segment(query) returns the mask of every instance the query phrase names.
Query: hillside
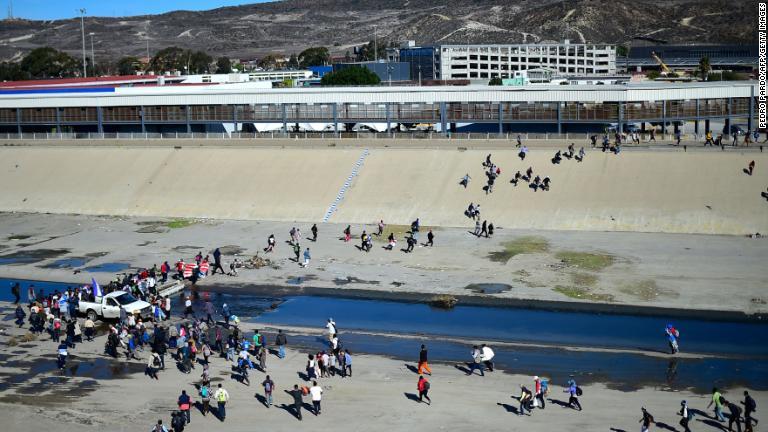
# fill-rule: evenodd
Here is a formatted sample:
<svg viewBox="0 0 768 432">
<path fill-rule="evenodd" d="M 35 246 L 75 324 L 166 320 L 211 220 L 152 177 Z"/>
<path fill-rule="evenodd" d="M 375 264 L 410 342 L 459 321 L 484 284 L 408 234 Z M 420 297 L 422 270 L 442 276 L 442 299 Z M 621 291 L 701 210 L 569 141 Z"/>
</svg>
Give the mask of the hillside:
<svg viewBox="0 0 768 432">
<path fill-rule="evenodd" d="M 624 0 L 396 0 L 385 2 L 377 0 L 286 0 L 274 2 L 222 8 L 200 12 L 176 11 L 165 14 L 116 18 L 110 17 L 86 17 L 86 32 L 94 32 L 96 57 L 114 59 L 124 55 L 145 55 L 148 41 L 150 53 L 172 45 L 238 58 L 250 59 L 271 52 L 290 54 L 311 46 L 326 45 L 335 53 L 341 53 L 373 39 L 375 26 L 381 39 L 397 41 L 414 38 L 419 44 L 440 43 L 504 43 L 570 40 L 593 42 L 621 43 L 637 36 L 647 36 L 675 43 L 747 43 L 756 40 L 757 9 L 751 0 L 674 0 L 668 1 Z M 49 21 L 5 20 L 0 27 L 0 60 L 16 60 L 32 49 L 46 45 L 78 55 L 81 46 L 79 18 Z"/>
</svg>

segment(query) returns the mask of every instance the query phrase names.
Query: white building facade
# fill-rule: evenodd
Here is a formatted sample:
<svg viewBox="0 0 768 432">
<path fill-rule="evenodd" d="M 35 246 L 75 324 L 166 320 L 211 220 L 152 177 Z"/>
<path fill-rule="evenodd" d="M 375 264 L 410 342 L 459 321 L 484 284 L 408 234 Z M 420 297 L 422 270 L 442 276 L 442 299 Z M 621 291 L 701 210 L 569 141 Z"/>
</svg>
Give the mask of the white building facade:
<svg viewBox="0 0 768 432">
<path fill-rule="evenodd" d="M 439 45 L 439 53 L 435 61 L 439 62 L 440 80 L 466 79 L 487 80 L 495 77 L 502 78 L 514 78 L 516 71 L 538 68 L 549 68 L 555 70 L 561 75 L 595 76 L 616 74 L 616 45 L 600 44 L 572 44 L 567 40 L 562 43 L 553 44 L 469 45 Z"/>
</svg>

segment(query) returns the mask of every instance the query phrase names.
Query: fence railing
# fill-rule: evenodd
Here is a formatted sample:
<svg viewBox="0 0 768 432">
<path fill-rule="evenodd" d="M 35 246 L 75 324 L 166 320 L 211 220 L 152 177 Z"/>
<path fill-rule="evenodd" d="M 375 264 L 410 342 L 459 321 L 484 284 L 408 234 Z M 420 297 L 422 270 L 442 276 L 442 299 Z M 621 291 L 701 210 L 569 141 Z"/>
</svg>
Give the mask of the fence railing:
<svg viewBox="0 0 768 432">
<path fill-rule="evenodd" d="M 392 140 L 446 140 L 504 140 L 517 141 L 518 135 L 523 142 L 531 140 L 561 140 L 588 141 L 592 135 L 596 135 L 598 146 L 602 141 L 603 133 L 566 133 L 562 134 L 552 133 L 488 133 L 466 132 L 444 134 L 439 132 L 400 132 L 396 133 L 352 132 L 263 132 L 249 133 L 245 132 L 197 133 L 168 132 L 162 133 L 71 133 L 38 132 L 16 134 L 10 133 L 0 134 L 0 140 L 12 141 L 17 140 L 163 140 L 197 139 L 206 140 L 235 140 L 290 139 L 352 140 L 363 139 Z M 682 141 L 704 141 L 704 134 L 686 133 L 681 136 Z M 656 141 L 675 140 L 675 135 L 670 133 L 664 134 L 656 133 Z M 641 136 L 641 142 L 647 143 L 649 139 L 649 134 L 644 132 Z M 723 142 L 729 144 L 732 138 L 724 135 Z M 738 141 L 743 142 L 745 137 L 740 136 Z M 631 145 L 631 138 L 625 142 Z M 608 136 L 613 142 L 613 135 Z"/>
</svg>

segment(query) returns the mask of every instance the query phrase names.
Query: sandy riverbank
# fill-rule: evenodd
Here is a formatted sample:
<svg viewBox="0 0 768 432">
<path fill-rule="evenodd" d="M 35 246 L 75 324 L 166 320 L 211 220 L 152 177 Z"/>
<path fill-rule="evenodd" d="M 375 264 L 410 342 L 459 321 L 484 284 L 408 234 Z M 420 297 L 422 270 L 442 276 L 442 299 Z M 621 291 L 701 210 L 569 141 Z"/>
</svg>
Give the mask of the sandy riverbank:
<svg viewBox="0 0 768 432">
<path fill-rule="evenodd" d="M 298 292 L 307 287 L 374 292 L 387 296 L 448 294 L 471 297 L 482 303 L 501 301 L 547 301 L 663 308 L 761 313 L 768 312 L 766 290 L 768 275 L 763 271 L 768 252 L 768 240 L 743 237 L 645 233 L 510 230 L 501 228 L 492 239 L 478 239 L 463 229 L 439 228 L 434 247 L 417 247 L 413 253 L 383 250 L 378 240 L 370 253 L 361 252 L 354 244 L 338 240 L 345 225 L 320 224 L 318 242 L 303 240 L 303 247 L 311 247 L 313 259 L 308 269 L 298 267 L 289 244 L 284 243 L 293 224 L 274 222 L 224 221 L 203 221 L 181 228 L 169 228 L 164 220 L 156 219 L 53 215 L 0 214 L 0 238 L 4 239 L 0 251 L 0 277 L 86 283 L 93 276 L 102 282 L 111 279 L 117 271 L 88 270 L 107 263 L 119 263 L 131 268 L 191 258 L 199 251 L 207 253 L 221 246 L 226 264 L 238 254 L 242 259 L 261 251 L 269 234 L 274 233 L 279 241 L 275 252 L 268 256 L 273 265 L 256 270 L 243 270 L 238 277 L 214 276 L 203 280 L 200 286 L 234 290 L 250 286 L 283 287 L 283 293 Z M 484 294 L 475 288 L 481 283 L 502 284 L 498 293 Z M 352 225 L 355 235 L 374 226 Z M 401 238 L 405 227 L 393 227 Z M 307 235 L 309 224 L 298 224 Z M 511 249 L 521 253 L 507 258 Z"/>
<path fill-rule="evenodd" d="M 232 380 L 228 364 L 220 359 L 214 359 L 211 370 L 214 384 L 222 383 L 232 396 L 225 425 L 210 416 L 206 418 L 193 411 L 192 424 L 186 429 L 193 432 L 223 427 L 233 431 L 253 430 L 256 425 L 279 431 L 310 427 L 349 431 L 367 430 L 380 431 L 499 429 L 503 427 L 536 431 L 567 430 L 632 430 L 638 427 L 641 406 L 648 408 L 658 421 L 675 427 L 679 418 L 676 414 L 680 400 L 686 399 L 692 408 L 704 410 L 708 397 L 684 391 L 674 392 L 664 391 L 663 387 L 624 392 L 597 385 L 585 386 L 581 402 L 586 410 L 579 412 L 557 405 L 568 399 L 557 382 L 552 384 L 549 402 L 545 410 L 535 410 L 532 416 L 515 416 L 517 402 L 509 396 L 519 394 L 519 383 L 529 385 L 534 374 L 546 376 L 546 363 L 528 376 L 495 372 L 484 377 L 467 377 L 452 364 L 434 364 L 431 380 L 432 407 L 412 401 L 417 376 L 408 368 L 414 364 L 378 356 L 354 355 L 352 379 L 330 378 L 319 380 L 324 389 L 323 414 L 317 418 L 306 412 L 301 424 L 280 406 L 292 401 L 282 390 L 300 382 L 297 372 L 304 369 L 305 354 L 289 348 L 287 358 L 282 361 L 271 355 L 266 366 L 279 391 L 274 395 L 277 406 L 268 409 L 254 396 L 261 393 L 258 385 L 264 374 L 251 372 L 251 387 Z M 85 366 L 98 360 L 103 345 L 103 336 L 91 343 L 78 344 L 69 366 L 81 365 L 73 375 L 70 369 L 63 375 L 40 366 L 53 363 L 54 344 L 44 339 L 10 347 L 6 345 L 7 336 L 0 336 L 3 344 L 0 353 L 5 356 L 0 368 L 0 382 L 11 384 L 0 387 L 0 416 L 4 429 L 10 432 L 28 430 L 31 426 L 59 431 L 148 430 L 158 417 L 167 421 L 182 388 L 194 396 L 198 376 L 183 374 L 172 367 L 160 373 L 160 381 L 151 381 L 142 375 L 143 365 L 113 367 L 94 379 L 94 371 Z M 713 420 L 698 415 L 693 422 L 694 431 L 710 428 Z M 759 408 L 768 402 L 768 392 L 753 392 Z M 725 397 L 740 397 L 741 389 L 731 389 Z M 12 312 L 7 303 L 2 303 L 3 315 Z M 11 327 L 7 330 L 16 336 L 20 331 Z M 416 355 L 418 341 L 413 341 Z"/>
</svg>

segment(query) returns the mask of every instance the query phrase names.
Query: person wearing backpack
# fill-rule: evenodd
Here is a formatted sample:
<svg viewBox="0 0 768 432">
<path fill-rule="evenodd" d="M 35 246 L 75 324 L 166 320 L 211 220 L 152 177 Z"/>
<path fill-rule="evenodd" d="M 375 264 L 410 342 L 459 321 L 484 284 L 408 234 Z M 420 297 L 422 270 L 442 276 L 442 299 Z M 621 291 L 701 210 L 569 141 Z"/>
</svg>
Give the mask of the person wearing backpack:
<svg viewBox="0 0 768 432">
<path fill-rule="evenodd" d="M 191 423 L 191 417 L 190 413 L 191 407 L 191 398 L 187 394 L 185 390 L 182 390 L 181 394 L 178 399 L 177 404 L 181 413 L 181 415 L 185 420 L 187 424 Z"/>
<path fill-rule="evenodd" d="M 577 406 L 579 411 L 582 411 L 582 407 L 579 402 L 578 397 L 582 395 L 583 393 L 580 387 L 576 384 L 575 380 L 572 379 L 567 382 L 568 388 L 563 392 L 569 393 L 570 397 L 569 396 L 568 406 L 575 409 Z"/>
<path fill-rule="evenodd" d="M 653 417 L 643 406 L 641 409 L 642 413 L 642 417 L 639 422 L 641 423 L 641 432 L 646 432 L 650 431 L 651 425 L 655 422 Z"/>
<path fill-rule="evenodd" d="M 202 403 L 202 416 L 206 416 L 210 409 L 210 389 L 205 381 L 200 388 L 200 395 Z"/>
<path fill-rule="evenodd" d="M 423 402 L 423 399 L 426 398 L 428 402 L 426 403 L 431 406 L 431 400 L 428 394 L 429 390 L 431 386 L 429 382 L 421 374 L 418 380 L 417 387 L 419 398 L 419 403 Z"/>
<path fill-rule="evenodd" d="M 687 403 L 684 399 L 681 403 L 681 409 L 679 415 L 682 417 L 679 423 L 683 428 L 685 432 L 691 432 L 690 427 L 689 429 L 689 424 L 693 417 L 693 413 L 688 407 Z"/>
<path fill-rule="evenodd" d="M 168 432 L 168 430 L 163 424 L 161 419 L 159 419 L 156 424 L 151 431 L 152 432 Z"/>
<path fill-rule="evenodd" d="M 749 394 L 745 389 L 744 393 L 745 401 L 741 402 L 744 406 L 744 414 L 745 428 L 745 432 L 752 432 L 753 428 L 752 427 L 753 419 L 755 424 L 758 422 L 752 418 L 752 413 L 756 412 L 756 403 L 753 398 Z"/>
<path fill-rule="evenodd" d="M 268 374 L 265 379 L 262 383 L 264 390 L 264 394 L 266 402 L 267 407 L 270 408 L 273 402 L 273 399 L 272 395 L 274 387 L 274 383 Z"/>
<path fill-rule="evenodd" d="M 172 412 L 171 426 L 174 432 L 183 432 L 186 426 L 186 422 L 182 413 Z"/>
</svg>

